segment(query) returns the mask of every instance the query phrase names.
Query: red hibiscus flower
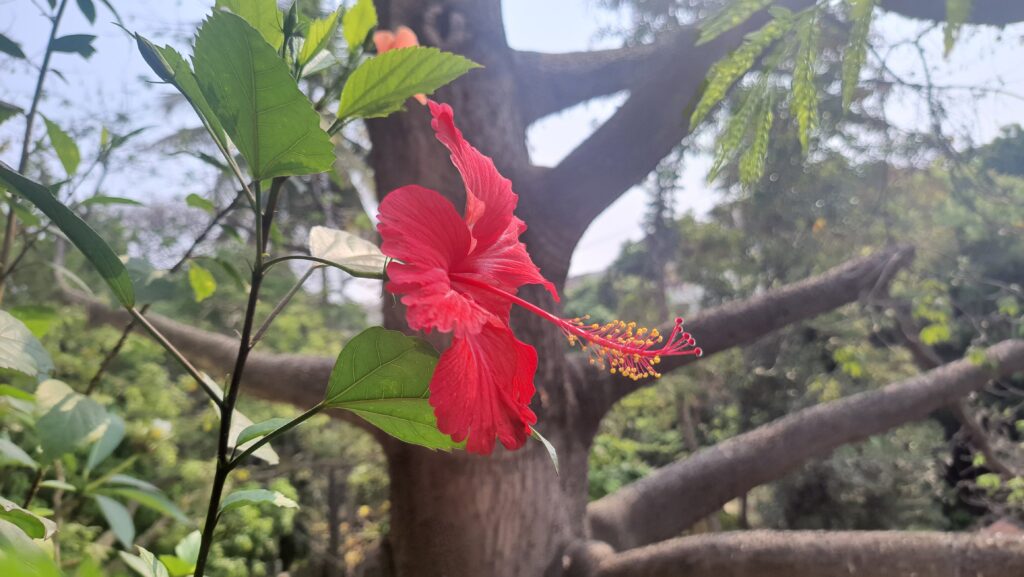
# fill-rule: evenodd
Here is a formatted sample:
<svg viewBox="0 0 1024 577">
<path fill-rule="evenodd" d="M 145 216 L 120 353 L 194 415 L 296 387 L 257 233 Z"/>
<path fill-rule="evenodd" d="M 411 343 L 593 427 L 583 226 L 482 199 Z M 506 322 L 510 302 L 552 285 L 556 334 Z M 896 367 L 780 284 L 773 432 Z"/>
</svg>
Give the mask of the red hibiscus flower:
<svg viewBox="0 0 1024 577">
<path fill-rule="evenodd" d="M 428 332 L 435 330 L 453 334 L 452 344 L 441 356 L 430 385 L 430 398 L 440 430 L 458 442 L 467 440 L 467 451 L 489 455 L 496 439 L 509 450 L 523 446 L 537 417 L 528 407 L 535 391 L 533 379 L 537 364 L 536 350 L 514 337 L 508 322 L 513 303 L 557 325 L 573 344 L 579 344 L 592 356 L 590 361 L 634 379 L 660 375 L 653 369 L 663 355 L 701 355 L 690 334 L 683 332 L 681 318 L 664 345 L 660 334 L 618 320 L 604 325 L 586 324 L 586 318 L 562 319 L 516 296 L 519 286 L 541 284 L 558 300 L 554 286 L 542 276 L 519 238 L 527 226 L 513 214 L 519 198 L 491 161 L 468 143 L 454 123 L 452 107 L 428 101 L 437 138 L 450 150 L 452 162 L 462 175 L 467 192 L 464 216 L 438 192 L 414 185 L 402 187 L 386 195 L 380 206 L 379 225 L 383 252 L 394 260 L 389 264 L 387 290 L 402 297 L 409 328 Z"/>
</svg>

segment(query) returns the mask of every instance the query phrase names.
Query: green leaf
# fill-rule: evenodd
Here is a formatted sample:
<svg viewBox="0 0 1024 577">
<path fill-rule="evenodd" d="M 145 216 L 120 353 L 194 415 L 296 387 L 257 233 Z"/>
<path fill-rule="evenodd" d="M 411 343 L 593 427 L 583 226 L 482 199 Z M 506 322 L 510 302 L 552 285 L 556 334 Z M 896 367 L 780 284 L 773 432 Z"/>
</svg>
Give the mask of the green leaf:
<svg viewBox="0 0 1024 577">
<path fill-rule="evenodd" d="M 171 577 L 191 577 L 195 570 L 195 563 L 190 563 L 173 555 L 160 555 L 158 560 L 165 566 Z"/>
<path fill-rule="evenodd" d="M 69 209 L 58 201 L 47 188 L 22 176 L 0 161 L 0 184 L 15 192 L 25 198 L 50 218 L 67 237 L 89 260 L 108 284 L 121 304 L 128 308 L 134 306 L 134 291 L 125 266 L 98 234 Z"/>
<path fill-rule="evenodd" d="M 272 418 L 256 424 L 248 426 L 240 432 L 236 440 L 239 445 L 243 445 L 250 441 L 263 437 L 284 425 L 290 422 L 290 419 L 284 418 Z"/>
<path fill-rule="evenodd" d="M 32 469 L 38 469 L 38 463 L 22 449 L 7 438 L 0 437 L 0 466 L 5 465 L 10 465 L 23 466 Z"/>
<path fill-rule="evenodd" d="M 81 206 L 85 206 L 98 205 L 102 206 L 115 205 L 140 206 L 144 206 L 144 204 L 139 201 L 127 198 L 103 195 L 96 195 L 82 201 Z"/>
<path fill-rule="evenodd" d="M 74 392 L 69 392 L 49 408 L 37 421 L 36 430 L 45 458 L 50 459 L 72 451 L 81 446 L 89 444 L 101 438 L 109 425 L 110 419 L 104 408 L 91 398 Z M 45 398 L 44 387 L 54 383 L 63 384 L 52 380 L 41 383 L 37 398 L 38 405 L 44 408 L 53 401 Z"/>
<path fill-rule="evenodd" d="M 76 53 L 87 59 L 96 52 L 91 43 L 97 38 L 93 35 L 75 34 L 64 36 L 54 39 L 51 45 L 52 50 L 56 52 L 71 53 Z"/>
<path fill-rule="evenodd" d="M 0 51 L 16 58 L 25 59 L 26 57 L 20 45 L 3 34 L 0 34 Z"/>
<path fill-rule="evenodd" d="M 771 4 L 773 0 L 729 0 L 724 8 L 710 18 L 700 26 L 701 33 L 696 44 L 698 46 L 713 40 L 722 34 L 744 23 L 753 15 Z"/>
<path fill-rule="evenodd" d="M 304 42 L 298 56 L 298 62 L 301 66 L 305 66 L 318 54 L 322 51 L 327 49 L 336 32 L 339 25 L 339 16 L 342 8 L 340 8 L 323 19 L 314 19 L 309 25 Z"/>
<path fill-rule="evenodd" d="M 969 20 L 973 5 L 973 0 L 946 0 L 946 21 L 944 27 L 944 54 L 948 57 L 952 50 L 959 35 L 962 26 Z"/>
<path fill-rule="evenodd" d="M 198 560 L 199 553 L 201 542 L 201 534 L 199 530 L 195 530 L 177 543 L 174 550 L 177 557 L 194 565 Z"/>
<path fill-rule="evenodd" d="M 105 478 L 104 484 L 108 486 L 113 485 L 123 485 L 140 489 L 144 491 L 159 493 L 160 489 L 151 483 L 140 479 L 123 474 L 114 474 Z"/>
<path fill-rule="evenodd" d="M 691 116 L 690 126 L 695 127 L 702 122 L 711 110 L 724 98 L 731 86 L 750 70 L 760 55 L 793 27 L 792 13 L 782 9 L 774 11 L 775 18 L 760 29 L 747 35 L 742 45 L 727 56 L 714 64 L 708 74 L 707 85 Z"/>
<path fill-rule="evenodd" d="M 73 485 L 64 481 L 54 480 L 47 480 L 40 483 L 40 487 L 70 492 L 76 492 L 79 490 Z"/>
<path fill-rule="evenodd" d="M 353 72 L 342 90 L 338 113 L 338 119 L 383 117 L 402 109 L 406 100 L 417 94 L 430 94 L 479 65 L 459 55 L 441 51 L 435 48 L 418 46 L 389 51 L 365 61 Z"/>
<path fill-rule="evenodd" d="M 0 124 L 2 124 L 6 121 L 20 114 L 24 113 L 23 109 L 15 105 L 0 100 Z"/>
<path fill-rule="evenodd" d="M 44 116 L 43 119 L 46 125 L 47 131 L 51 144 L 67 174 L 70 177 L 76 173 L 80 160 L 80 153 L 75 141 L 57 125 Z"/>
<path fill-rule="evenodd" d="M 425 341 L 378 327 L 374 327 L 364 331 L 352 339 L 341 351 L 330 377 L 325 402 L 327 407 L 346 409 L 400 440 L 430 448 L 448 450 L 463 446 L 438 430 L 433 410 L 428 401 L 429 385 L 437 360 L 437 352 Z"/>
<path fill-rule="evenodd" d="M 114 534 L 125 548 L 131 548 L 135 535 L 135 527 L 131 514 L 123 504 L 109 497 L 102 495 L 95 495 L 93 498 Z"/>
<path fill-rule="evenodd" d="M 214 294 L 216 290 L 217 286 L 216 280 L 210 272 L 193 261 L 189 265 L 188 276 L 189 282 L 194 295 L 195 302 L 201 302 Z"/>
<path fill-rule="evenodd" d="M 56 309 L 42 305 L 24 305 L 11 308 L 9 312 L 16 318 L 22 322 L 37 338 L 41 338 L 45 336 L 59 319 Z"/>
<path fill-rule="evenodd" d="M 233 413 L 229 433 L 229 449 L 236 449 L 240 452 L 246 450 L 254 441 L 242 444 L 238 443 L 238 439 L 242 431 L 250 427 L 254 424 L 252 420 L 236 409 Z M 271 465 L 275 465 L 279 463 L 279 457 L 269 444 L 265 444 L 253 453 L 254 456 L 266 462 Z M 218 400 L 223 400 L 224 394 L 219 384 L 204 373 L 203 376 L 206 384 Z M 211 406 L 217 407 L 211 401 Z"/>
<path fill-rule="evenodd" d="M 328 135 L 320 126 L 320 118 L 296 84 L 287 66 L 272 48 L 260 39 L 257 32 L 239 17 L 227 12 L 216 12 L 203 24 L 196 37 L 194 61 L 199 85 L 224 128 L 248 163 L 251 175 L 258 180 L 279 176 L 320 173 L 331 169 L 334 159 L 334 148 Z"/>
<path fill-rule="evenodd" d="M 46 350 L 25 324 L 7 312 L 0 310 L 0 368 L 11 369 L 35 377 L 49 374 L 54 368 L 53 362 Z"/>
<path fill-rule="evenodd" d="M 298 504 L 293 500 L 285 496 L 281 492 L 264 489 L 255 489 L 253 490 L 243 490 L 234 492 L 225 498 L 220 505 L 220 513 L 222 514 L 228 511 L 246 506 L 262 504 L 270 504 L 277 507 L 288 508 L 298 508 Z"/>
<path fill-rule="evenodd" d="M 377 25 L 378 19 L 377 13 L 372 0 L 357 0 L 356 4 L 343 15 L 343 33 L 350 52 L 355 52 L 363 45 L 369 32 Z"/>
<path fill-rule="evenodd" d="M 740 181 L 746 185 L 751 185 L 760 180 L 764 173 L 772 124 L 774 119 L 773 107 L 770 99 L 765 99 L 760 109 L 760 116 L 754 126 L 753 138 L 751 144 L 740 158 L 739 167 Z"/>
<path fill-rule="evenodd" d="M 161 514 L 171 517 L 182 523 L 189 523 L 189 518 L 174 503 L 161 493 L 131 488 L 114 488 L 104 487 L 98 491 L 104 495 L 115 496 L 134 501 Z"/>
<path fill-rule="evenodd" d="M 94 3 L 90 0 L 77 0 L 78 6 L 84 16 L 88 19 L 90 23 L 95 23 L 96 15 L 96 9 Z"/>
<path fill-rule="evenodd" d="M 159 47 L 140 35 L 136 34 L 137 46 L 144 59 L 159 77 L 175 86 L 191 105 L 210 134 L 221 149 L 227 150 L 227 140 L 224 129 L 199 86 L 198 82 L 190 65 L 177 51 L 168 46 Z"/>
<path fill-rule="evenodd" d="M 123 562 L 134 571 L 143 577 L 169 577 L 167 569 L 160 560 L 147 550 L 140 546 L 136 546 L 139 551 L 139 555 L 137 556 L 124 551 L 119 551 L 118 553 Z"/>
<path fill-rule="evenodd" d="M 0 520 L 6 521 L 16 526 L 32 539 L 49 539 L 57 530 L 56 524 L 49 520 L 35 514 L 0 496 Z"/>
<path fill-rule="evenodd" d="M 276 0 L 217 0 L 215 4 L 216 8 L 229 10 L 234 14 L 240 17 L 259 33 L 276 51 L 283 45 L 283 13 L 278 9 Z"/>
<path fill-rule="evenodd" d="M 311 256 L 328 261 L 334 266 L 354 276 L 366 278 L 383 278 L 384 268 L 388 259 L 375 244 L 350 233 L 321 226 L 315 226 L 310 229 L 309 240 L 309 248 Z"/>
<path fill-rule="evenodd" d="M 559 461 L 556 449 L 542 434 L 532 427 L 530 427 L 531 435 L 534 439 L 542 443 L 550 458 L 553 464 L 556 474 L 560 474 Z"/>
<path fill-rule="evenodd" d="M 190 207 L 199 209 L 213 215 L 216 211 L 215 205 L 210 201 L 194 193 L 191 193 L 185 198 L 186 204 Z"/>
<path fill-rule="evenodd" d="M 861 71 L 866 60 L 869 34 L 876 0 L 847 0 L 850 6 L 849 15 L 851 22 L 850 38 L 843 57 L 842 68 L 842 91 L 843 109 L 848 111 L 856 91 Z"/>
<path fill-rule="evenodd" d="M 920 340 L 926 345 L 930 346 L 944 342 L 948 342 L 951 338 L 950 328 L 948 324 L 935 323 L 922 328 L 919 335 Z"/>
<path fill-rule="evenodd" d="M 791 113 L 797 120 L 799 138 L 804 155 L 808 153 L 810 133 L 818 126 L 818 97 L 815 81 L 815 66 L 818 55 L 818 35 L 817 10 L 811 10 L 801 16 L 797 32 L 799 47 L 796 58 L 792 78 L 792 96 L 790 102 Z"/>
<path fill-rule="evenodd" d="M 126 425 L 123 419 L 119 416 L 115 414 L 110 414 L 108 426 L 101 437 L 91 448 L 85 467 L 86 472 L 93 470 L 111 455 L 124 439 L 126 431 Z"/>
</svg>

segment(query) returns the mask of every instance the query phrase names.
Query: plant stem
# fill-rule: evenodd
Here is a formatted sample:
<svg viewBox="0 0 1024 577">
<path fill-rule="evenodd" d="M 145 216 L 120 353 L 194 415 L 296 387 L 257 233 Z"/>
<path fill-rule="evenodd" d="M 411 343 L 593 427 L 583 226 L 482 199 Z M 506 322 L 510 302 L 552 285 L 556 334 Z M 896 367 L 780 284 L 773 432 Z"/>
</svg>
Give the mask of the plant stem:
<svg viewBox="0 0 1024 577">
<path fill-rule="evenodd" d="M 254 347 L 262 338 L 271 325 L 273 321 L 283 310 L 294 296 L 313 273 L 324 266 L 317 264 L 309 268 L 304 274 L 290 289 L 282 298 L 260 326 L 255 332 L 249 347 Z"/>
<path fill-rule="evenodd" d="M 299 416 L 284 425 L 258 440 L 244 451 L 233 458 L 229 463 L 229 468 L 234 469 L 244 459 L 283 434 L 289 431 L 317 414 L 325 408 L 325 400 L 321 402 L 309 409 Z"/>
<path fill-rule="evenodd" d="M 22 508 L 28 509 L 30 506 L 40 487 L 41 482 L 45 474 L 46 467 L 40 465 L 37 470 L 37 472 L 23 502 Z"/>
<path fill-rule="evenodd" d="M 29 111 L 26 117 L 26 123 L 22 147 L 20 156 L 18 172 L 24 174 L 27 169 L 34 122 L 41 99 L 46 76 L 48 72 L 50 60 L 53 53 L 53 46 L 59 26 L 69 0 L 62 0 L 54 18 L 46 48 Z M 17 220 L 14 210 L 14 202 L 12 197 L 9 203 L 5 232 L 0 249 L 0 271 L 6 271 L 17 230 Z M 7 275 L 0 279 L 0 302 L 2 302 L 6 285 Z"/>
<path fill-rule="evenodd" d="M 266 238 L 263 234 L 264 226 L 268 227 L 274 213 L 267 214 L 265 220 L 261 208 L 262 194 L 260 181 L 256 179 L 253 184 L 253 190 L 256 208 L 255 212 L 256 252 L 252 273 L 250 290 L 235 364 L 230 381 L 220 408 L 220 426 L 216 470 L 212 485 L 209 505 L 201 537 L 201 541 L 194 576 L 203 577 L 213 539 L 213 535 L 219 518 L 219 510 L 225 484 L 232 467 L 229 455 L 229 447 L 231 443 L 231 422 L 242 384 L 242 377 L 251 347 L 251 342 L 260 289 L 265 272 L 263 264 L 264 253 L 266 248 Z"/>
<path fill-rule="evenodd" d="M 383 271 L 380 273 L 368 273 L 349 269 L 333 261 L 308 255 L 295 254 L 272 258 L 267 260 L 263 264 L 264 272 L 269 271 L 274 265 L 291 260 L 301 260 L 313 262 L 343 270 L 352 277 L 379 280 L 383 280 Z"/>
<path fill-rule="evenodd" d="M 223 407 L 223 401 L 220 394 L 212 388 L 205 375 L 199 370 L 154 326 L 145 318 L 142 312 L 132 307 L 129 312 L 165 350 L 171 354 L 199 384 L 218 407 Z"/>
</svg>

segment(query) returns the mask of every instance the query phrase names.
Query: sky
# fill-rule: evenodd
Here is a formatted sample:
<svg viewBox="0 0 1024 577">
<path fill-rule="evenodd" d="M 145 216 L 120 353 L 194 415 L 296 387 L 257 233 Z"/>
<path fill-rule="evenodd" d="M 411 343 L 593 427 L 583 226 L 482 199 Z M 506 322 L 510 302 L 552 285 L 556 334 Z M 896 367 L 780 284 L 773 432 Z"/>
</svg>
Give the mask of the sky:
<svg viewBox="0 0 1024 577">
<path fill-rule="evenodd" d="M 160 105 L 167 88 L 147 85 L 141 79 L 153 77 L 128 37 L 112 25 L 102 6 L 96 26 L 91 26 L 72 5 L 61 32 L 98 34 L 97 53 L 87 62 L 75 56 L 62 56 L 54 63 L 67 79 L 49 78 L 50 95 L 42 106 L 43 112 L 65 126 L 88 127 L 81 137 L 98 139 L 99 121 L 111 123 L 119 112 L 132 111 L 134 122 L 155 127 L 146 134 L 166 134 L 177 128 L 196 125 L 194 118 L 182 113 L 167 114 Z M 998 133 L 998 127 L 1015 121 L 1024 124 L 1024 102 L 1016 94 L 1024 94 L 1024 45 L 1021 41 L 1024 27 L 1014 25 L 1005 29 L 973 29 L 966 34 L 947 61 L 941 58 L 942 30 L 935 30 L 925 36 L 925 43 L 935 65 L 932 74 L 938 84 L 998 86 L 1005 94 L 980 97 L 961 91 L 953 101 L 962 103 L 947 124 L 960 139 L 983 143 Z M 589 0 L 506 0 L 503 5 L 508 39 L 513 48 L 552 52 L 563 52 L 615 46 L 613 39 L 600 37 L 600 30 L 622 16 L 597 8 Z M 581 274 L 602 270 L 613 260 L 623 242 L 640 238 L 645 199 L 642 189 L 628 191 L 595 222 L 576 248 L 570 274 Z M 614 111 L 624 95 L 595 100 L 539 121 L 529 130 L 529 147 L 534 163 L 553 166 Z M 128 27 L 156 40 L 182 47 L 213 2 L 200 0 L 115 0 Z M 174 167 L 185 174 L 185 191 L 161 178 L 162 166 L 147 163 L 110 178 L 109 194 L 149 201 L 182 197 L 189 192 L 202 192 L 205 166 L 176 157 Z M 40 8 L 46 0 L 0 0 L 0 32 L 22 43 L 28 56 L 38 62 L 49 27 Z M 710 161 L 700 154 L 688 154 L 676 203 L 677 210 L 705 214 L 720 196 L 704 179 Z M 0 58 L 0 100 L 27 105 L 35 73 Z M 888 108 L 890 119 L 908 129 L 926 126 L 927 112 L 919 98 L 894 98 Z M 878 19 L 874 31 L 890 45 L 918 35 L 925 25 L 893 16 Z M 912 46 L 897 47 L 889 61 L 897 72 L 919 83 L 922 79 L 921 68 Z M 0 128 L 0 139 L 20 140 L 21 123 L 12 120 Z M 0 159 L 14 165 L 16 150 L 0 150 Z M 194 180 L 195 191 L 187 189 Z"/>
</svg>

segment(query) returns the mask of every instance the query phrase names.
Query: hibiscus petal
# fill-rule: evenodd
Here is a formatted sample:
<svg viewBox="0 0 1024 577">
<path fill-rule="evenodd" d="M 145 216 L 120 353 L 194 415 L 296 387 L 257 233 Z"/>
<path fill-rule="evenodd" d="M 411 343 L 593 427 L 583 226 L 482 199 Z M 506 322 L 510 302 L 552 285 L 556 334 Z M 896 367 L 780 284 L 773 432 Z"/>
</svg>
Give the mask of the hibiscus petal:
<svg viewBox="0 0 1024 577">
<path fill-rule="evenodd" d="M 439 430 L 458 441 L 467 440 L 466 451 L 482 454 L 491 454 L 496 438 L 506 449 L 515 450 L 525 444 L 531 425 L 536 422 L 536 416 L 528 407 L 534 392 L 533 379 L 537 364 L 537 356 L 534 348 L 517 340 L 507 327 L 488 324 L 477 334 L 469 337 L 453 339 L 452 346 L 441 355 L 430 385 L 430 403 L 434 408 Z"/>
<path fill-rule="evenodd" d="M 551 294 L 556 302 L 560 300 L 554 285 L 543 277 L 539 269 L 532 260 L 524 244 L 518 238 L 527 226 L 520 219 L 513 217 L 506 231 L 491 245 L 477 245 L 468 258 L 462 261 L 453 272 L 474 274 L 481 280 L 514 294 L 521 285 L 528 284 L 541 284 Z M 477 300 L 483 300 L 477 293 L 486 292 L 472 287 L 465 287 Z"/>
<path fill-rule="evenodd" d="M 496 313 L 462 292 L 458 292 L 452 288 L 447 272 L 440 268 L 426 269 L 416 265 L 408 265 L 394 261 L 389 264 L 387 269 L 389 281 L 386 288 L 390 293 L 403 295 L 400 301 L 407 306 L 406 319 L 410 329 L 429 332 L 434 329 L 461 337 L 478 333 L 485 324 L 494 320 Z M 503 318 L 508 318 L 507 305 Z"/>
<path fill-rule="evenodd" d="M 506 231 L 518 201 L 518 196 L 513 192 L 511 181 L 500 174 L 491 159 L 481 153 L 466 141 L 461 132 L 454 124 L 452 107 L 429 100 L 428 104 L 433 118 L 432 125 L 437 137 L 450 151 L 452 161 L 463 177 L 467 195 L 465 220 L 477 242 L 484 245 L 491 244 Z"/>
<path fill-rule="evenodd" d="M 465 257 L 469 251 L 471 240 L 469 230 L 451 202 L 435 191 L 414 184 L 397 189 L 386 195 L 380 205 L 378 230 L 382 238 L 381 250 L 385 255 L 405 262 L 414 263 L 424 268 L 439 268 L 450 270 L 451 266 Z"/>
</svg>

